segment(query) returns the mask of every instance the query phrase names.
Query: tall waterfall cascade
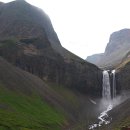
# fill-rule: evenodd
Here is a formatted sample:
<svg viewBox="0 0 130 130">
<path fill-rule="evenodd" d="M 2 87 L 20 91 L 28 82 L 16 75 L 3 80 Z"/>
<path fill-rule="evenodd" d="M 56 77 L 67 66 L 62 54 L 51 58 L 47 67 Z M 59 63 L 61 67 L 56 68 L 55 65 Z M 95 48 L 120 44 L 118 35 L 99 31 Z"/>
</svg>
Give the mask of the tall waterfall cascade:
<svg viewBox="0 0 130 130">
<path fill-rule="evenodd" d="M 92 130 L 97 127 L 99 127 L 103 125 L 104 124 L 106 125 L 110 123 L 112 119 L 112 118 L 109 117 L 108 114 L 109 111 L 112 110 L 113 105 L 112 104 L 112 100 L 110 99 L 114 98 L 112 99 L 116 98 L 116 87 L 115 70 L 113 70 L 111 71 L 112 77 L 112 83 L 110 83 L 110 79 L 109 72 L 106 70 L 104 70 L 103 73 L 102 88 L 102 94 L 103 102 L 107 103 L 107 109 L 100 113 L 100 115 L 98 117 L 99 122 L 97 123 L 92 124 L 94 125 L 90 125 L 89 129 Z M 112 88 L 111 86 L 112 84 Z"/>
<path fill-rule="evenodd" d="M 113 70 L 111 71 L 112 77 L 112 83 L 110 86 L 110 83 L 109 72 L 105 70 L 103 72 L 103 78 L 102 91 L 102 95 L 103 99 L 107 100 L 111 100 L 112 97 L 114 99 L 116 96 L 116 83 L 115 74 L 115 70 Z M 112 85 L 112 88 L 111 86 Z"/>
<path fill-rule="evenodd" d="M 103 99 L 107 100 L 111 100 L 111 91 L 110 82 L 109 75 L 108 71 L 104 70 L 103 73 L 103 78 L 102 91 L 102 95 Z"/>
<path fill-rule="evenodd" d="M 115 79 L 116 81 L 115 76 L 115 70 L 112 70 L 113 79 L 112 80 L 112 94 L 113 100 L 116 96 L 116 83 Z"/>
</svg>

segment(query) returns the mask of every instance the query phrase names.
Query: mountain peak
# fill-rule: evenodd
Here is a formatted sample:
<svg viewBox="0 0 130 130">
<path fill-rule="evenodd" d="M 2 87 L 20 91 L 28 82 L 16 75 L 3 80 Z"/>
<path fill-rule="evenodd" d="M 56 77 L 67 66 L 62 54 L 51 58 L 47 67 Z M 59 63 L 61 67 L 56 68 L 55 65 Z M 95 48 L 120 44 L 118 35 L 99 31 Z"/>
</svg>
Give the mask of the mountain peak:
<svg viewBox="0 0 130 130">
<path fill-rule="evenodd" d="M 60 45 L 60 43 L 56 34 L 52 26 L 50 18 L 47 16 L 45 12 L 38 8 L 29 4 L 24 0 L 15 0 L 15 1 L 8 3 L 4 4 L 4 6 L 2 5 L 1 4 L 2 8 L 0 8 L 1 13 L 0 17 L 1 21 L 0 30 L 0 39 L 3 38 L 11 37 L 22 38 L 32 37 L 43 36 L 47 35 L 50 42 L 50 43 Z"/>
<path fill-rule="evenodd" d="M 123 48 L 120 46 L 125 45 L 123 46 L 128 46 L 130 42 L 130 29 L 125 29 L 127 28 L 120 30 L 115 32 L 111 34 L 109 42 L 107 45 L 106 50 L 105 48 L 105 53 L 113 53 L 111 52 L 118 50 L 116 49 Z"/>
<path fill-rule="evenodd" d="M 130 29 L 126 28 L 121 30 L 120 30 L 112 33 L 110 37 L 110 41 L 117 40 L 119 40 L 119 36 L 120 38 L 121 39 L 127 39 L 125 38 L 130 37 Z"/>
</svg>

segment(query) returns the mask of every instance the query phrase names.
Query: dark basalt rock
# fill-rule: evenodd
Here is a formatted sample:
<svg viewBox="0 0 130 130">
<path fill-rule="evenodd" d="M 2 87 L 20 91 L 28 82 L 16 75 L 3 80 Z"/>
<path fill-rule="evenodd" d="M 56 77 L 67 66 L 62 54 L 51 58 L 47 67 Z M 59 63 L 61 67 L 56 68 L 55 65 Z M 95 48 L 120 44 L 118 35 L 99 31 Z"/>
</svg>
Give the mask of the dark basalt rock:
<svg viewBox="0 0 130 130">
<path fill-rule="evenodd" d="M 82 60 L 81 61 L 77 61 L 73 60 L 68 62 L 64 60 L 62 56 L 57 53 L 49 46 L 42 46 L 38 40 L 34 41 L 36 42 L 26 43 L 12 43 L 11 45 L 11 41 L 2 41 L 1 44 L 0 51 L 0 55 L 16 66 L 22 68 L 22 69 L 38 76 L 42 79 L 49 82 L 54 82 L 60 85 L 63 85 L 73 89 L 75 89 L 81 92 L 97 96 L 101 96 L 102 77 L 102 73 L 101 72 L 97 67 L 92 65 L 93 64 L 89 64 Z M 23 41 L 25 40 L 20 40 Z"/>
<path fill-rule="evenodd" d="M 117 76 L 117 86 L 122 90 L 126 91 L 130 91 L 130 72 L 129 74 L 130 70 L 130 62 L 129 62 L 123 67 L 118 69 Z"/>
</svg>

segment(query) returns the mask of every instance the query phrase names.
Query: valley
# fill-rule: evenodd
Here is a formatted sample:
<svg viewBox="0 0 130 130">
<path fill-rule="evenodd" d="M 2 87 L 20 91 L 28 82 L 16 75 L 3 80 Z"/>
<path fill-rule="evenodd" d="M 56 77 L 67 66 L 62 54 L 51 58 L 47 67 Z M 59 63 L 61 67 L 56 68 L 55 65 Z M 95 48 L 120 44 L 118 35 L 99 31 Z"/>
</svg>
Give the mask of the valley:
<svg viewBox="0 0 130 130">
<path fill-rule="evenodd" d="M 129 46 L 130 40 L 129 29 L 124 29 L 121 31 L 113 33 L 107 46 L 105 53 L 89 57 L 90 60 L 86 61 L 72 53 L 63 47 L 62 46 L 49 17 L 45 12 L 23 0 L 16 0 L 8 3 L 0 3 L 0 130 L 89 130 L 91 125 L 92 127 L 95 122 L 96 126 L 90 128 L 94 130 L 100 129 L 103 130 L 122 130 L 122 126 L 129 127 L 130 125 L 130 101 L 129 95 L 130 89 L 129 85 L 130 81 L 130 77 L 129 70 L 130 72 Z M 110 57 L 114 57 L 112 61 Z M 90 63 L 91 60 L 95 62 Z M 103 56 L 102 62 L 100 61 Z"/>
</svg>

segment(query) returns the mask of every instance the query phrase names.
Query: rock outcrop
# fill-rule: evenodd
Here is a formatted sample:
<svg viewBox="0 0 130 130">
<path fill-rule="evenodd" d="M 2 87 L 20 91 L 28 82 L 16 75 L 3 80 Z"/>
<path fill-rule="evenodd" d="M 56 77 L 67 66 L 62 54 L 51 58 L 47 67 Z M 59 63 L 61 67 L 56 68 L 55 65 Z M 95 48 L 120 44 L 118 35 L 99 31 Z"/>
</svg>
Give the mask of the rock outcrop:
<svg viewBox="0 0 130 130">
<path fill-rule="evenodd" d="M 94 96 L 101 96 L 102 76 L 101 70 L 94 65 L 87 62 L 76 56 L 62 47 L 58 38 L 53 28 L 50 20 L 48 16 L 41 10 L 31 5 L 25 1 L 17 1 L 19 0 L 4 4 L 0 5 L 0 55 L 11 63 L 22 69 L 40 77 L 43 81 L 54 83 L 68 87 L 77 90 L 86 94 L 90 94 Z"/>
<path fill-rule="evenodd" d="M 117 86 L 122 90 L 126 92 L 130 91 L 130 84 L 129 86 L 130 82 L 130 73 L 129 75 L 130 69 L 130 62 L 127 62 L 124 66 L 120 66 L 120 68 L 117 68 L 117 75 L 116 73 L 117 77 L 116 75 L 117 79 Z"/>
</svg>

